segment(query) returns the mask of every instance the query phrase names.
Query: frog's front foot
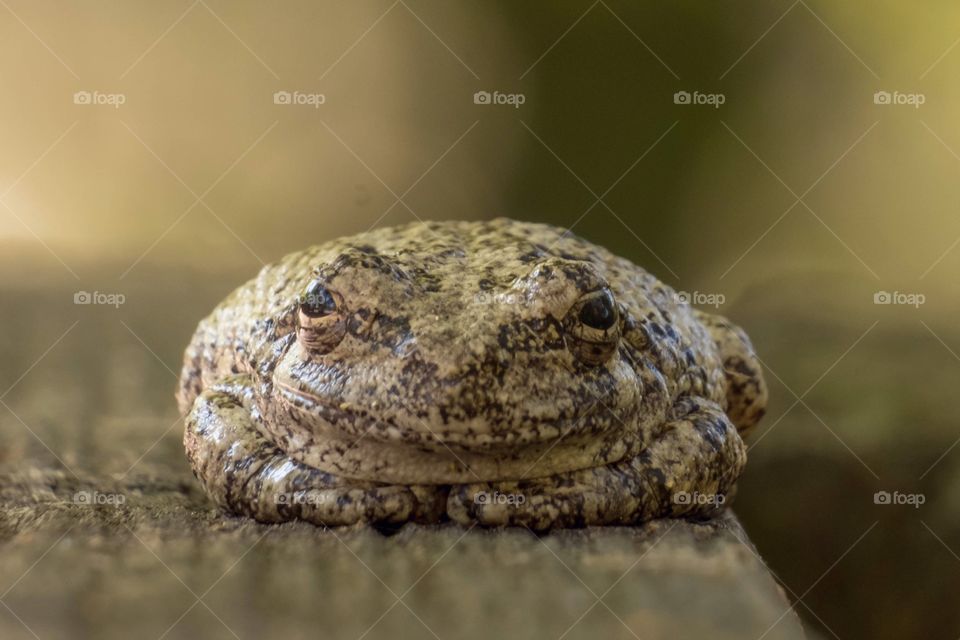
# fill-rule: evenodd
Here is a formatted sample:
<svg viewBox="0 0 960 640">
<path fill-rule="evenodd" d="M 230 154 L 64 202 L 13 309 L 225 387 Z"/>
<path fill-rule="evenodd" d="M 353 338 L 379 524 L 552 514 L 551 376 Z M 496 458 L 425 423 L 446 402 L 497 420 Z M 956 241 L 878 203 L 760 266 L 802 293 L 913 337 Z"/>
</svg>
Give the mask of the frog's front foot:
<svg viewBox="0 0 960 640">
<path fill-rule="evenodd" d="M 437 521 L 445 509 L 446 491 L 440 487 L 384 485 L 343 479 L 295 461 L 261 433 L 248 408 L 252 394 L 247 378 L 237 377 L 207 389 L 197 397 L 187 418 L 184 440 L 186 451 L 194 472 L 215 502 L 232 513 L 249 516 L 261 522 L 280 522 L 300 519 L 322 525 L 348 525 L 357 523 L 397 524 L 409 521 Z"/>
<path fill-rule="evenodd" d="M 538 478 L 463 485 L 392 485 L 346 479 L 297 462 L 260 431 L 249 409 L 253 395 L 247 379 L 238 376 L 207 389 L 198 396 L 187 419 L 185 446 L 194 472 L 214 500 L 226 510 L 264 522 L 279 522 L 300 519 L 320 525 L 385 524 L 440 521 L 446 516 L 464 525 L 476 523 L 486 526 L 524 526 L 537 530 L 595 525 L 632 524 L 659 517 L 709 516 L 721 508 L 747 460 L 744 444 L 732 422 L 715 402 L 690 397 L 679 402 L 656 440 L 635 457 L 609 465 Z M 531 460 L 531 476 L 536 474 L 536 462 Z"/>
<path fill-rule="evenodd" d="M 746 448 L 730 419 L 715 402 L 687 397 L 674 407 L 672 417 L 656 440 L 637 456 L 610 465 L 540 478 L 509 482 L 471 484 L 454 487 L 448 499 L 447 511 L 451 518 L 463 524 L 475 522 L 488 526 L 521 525 L 535 530 L 596 525 L 628 525 L 659 517 L 693 517 L 714 515 L 723 506 L 746 462 Z"/>
</svg>

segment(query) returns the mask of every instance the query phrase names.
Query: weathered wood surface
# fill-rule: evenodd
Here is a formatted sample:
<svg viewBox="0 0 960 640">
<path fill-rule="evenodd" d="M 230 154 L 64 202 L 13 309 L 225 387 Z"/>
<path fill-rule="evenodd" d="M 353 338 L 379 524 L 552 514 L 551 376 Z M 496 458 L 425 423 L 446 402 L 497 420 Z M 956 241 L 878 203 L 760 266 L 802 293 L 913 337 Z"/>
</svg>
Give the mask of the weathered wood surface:
<svg viewBox="0 0 960 640">
<path fill-rule="evenodd" d="M 217 513 L 187 473 L 165 474 L 148 466 L 122 480 L 77 476 L 62 470 L 21 469 L 0 475 L 1 589 L 0 638 L 233 638 L 500 638 L 802 638 L 799 621 L 732 514 L 710 522 L 658 521 L 642 527 L 570 530 L 539 537 L 526 530 L 466 530 L 453 526 L 407 526 L 390 535 L 368 529 L 326 530 L 301 523 L 271 527 Z"/>
</svg>

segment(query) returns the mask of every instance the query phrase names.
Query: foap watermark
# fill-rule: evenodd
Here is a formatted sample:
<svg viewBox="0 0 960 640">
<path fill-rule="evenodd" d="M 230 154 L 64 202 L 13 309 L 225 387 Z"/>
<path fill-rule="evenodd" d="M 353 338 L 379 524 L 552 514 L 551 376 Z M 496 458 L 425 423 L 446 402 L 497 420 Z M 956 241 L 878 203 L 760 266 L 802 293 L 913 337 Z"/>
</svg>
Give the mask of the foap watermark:
<svg viewBox="0 0 960 640">
<path fill-rule="evenodd" d="M 726 501 L 726 496 L 723 494 L 717 494 L 701 493 L 697 491 L 692 492 L 681 491 L 674 493 L 672 497 L 674 504 L 681 505 L 713 505 L 718 507 L 723 505 Z"/>
<path fill-rule="evenodd" d="M 122 93 L 105 93 L 98 91 L 90 91 L 82 90 L 73 93 L 73 103 L 77 105 L 110 106 L 117 108 L 126 103 L 126 96 Z"/>
<path fill-rule="evenodd" d="M 721 93 L 705 93 L 698 91 L 689 92 L 682 90 L 673 93 L 673 103 L 679 105 L 708 105 L 718 109 L 726 100 L 725 94 Z"/>
<path fill-rule="evenodd" d="M 502 493 L 498 490 L 491 492 L 478 492 L 474 497 L 474 503 L 480 505 L 486 505 L 490 504 L 499 505 L 515 506 L 523 504 L 526 500 L 525 494 L 516 493 Z"/>
<path fill-rule="evenodd" d="M 118 493 L 100 492 L 95 490 L 93 491 L 78 491 L 71 497 L 74 504 L 86 506 L 121 506 L 125 504 L 126 498 L 125 494 Z"/>
<path fill-rule="evenodd" d="M 474 303 L 482 305 L 515 305 L 522 304 L 525 299 L 521 294 L 514 292 L 485 292 L 481 291 L 474 295 Z"/>
<path fill-rule="evenodd" d="M 718 308 L 725 303 L 726 299 L 724 294 L 720 293 L 711 293 L 695 291 L 691 292 L 679 291 L 675 293 L 677 303 L 700 305 L 705 306 L 711 306 Z"/>
<path fill-rule="evenodd" d="M 473 93 L 473 103 L 479 105 L 509 105 L 518 108 L 525 103 L 526 99 L 524 93 L 503 93 L 496 90 L 492 92 L 481 90 Z"/>
<path fill-rule="evenodd" d="M 873 499 L 875 505 L 905 505 L 912 506 L 917 509 L 926 502 L 925 494 L 919 493 L 904 493 L 897 491 L 890 492 L 886 491 L 879 491 L 874 494 Z"/>
<path fill-rule="evenodd" d="M 324 93 L 313 93 L 297 91 L 290 91 L 280 90 L 273 93 L 273 104 L 279 105 L 310 106 L 317 109 L 327 101 Z"/>
<path fill-rule="evenodd" d="M 74 293 L 73 300 L 74 304 L 79 305 L 103 305 L 118 307 L 125 303 L 125 295 L 121 293 L 108 293 L 96 291 L 91 292 L 85 291 L 78 291 Z"/>
<path fill-rule="evenodd" d="M 902 105 L 911 106 L 918 108 L 925 103 L 926 99 L 925 94 L 921 93 L 905 93 L 898 91 L 888 92 L 890 91 L 878 90 L 873 95 L 873 102 L 877 105 Z"/>
<path fill-rule="evenodd" d="M 288 493 L 279 493 L 274 496 L 274 502 L 278 505 L 308 505 L 317 506 L 328 505 L 335 502 L 336 498 L 328 493 L 307 490 Z"/>
<path fill-rule="evenodd" d="M 73 297 L 74 304 L 81 305 L 104 305 L 118 307 L 125 303 L 125 295 L 121 293 L 108 293 L 96 291 L 91 292 L 83 291 L 76 291 Z"/>
<path fill-rule="evenodd" d="M 891 292 L 885 291 L 876 291 L 873 296 L 873 301 L 875 305 L 902 305 L 913 306 L 917 308 L 925 303 L 926 299 L 925 295 L 921 293 L 907 293 L 896 291 Z"/>
</svg>

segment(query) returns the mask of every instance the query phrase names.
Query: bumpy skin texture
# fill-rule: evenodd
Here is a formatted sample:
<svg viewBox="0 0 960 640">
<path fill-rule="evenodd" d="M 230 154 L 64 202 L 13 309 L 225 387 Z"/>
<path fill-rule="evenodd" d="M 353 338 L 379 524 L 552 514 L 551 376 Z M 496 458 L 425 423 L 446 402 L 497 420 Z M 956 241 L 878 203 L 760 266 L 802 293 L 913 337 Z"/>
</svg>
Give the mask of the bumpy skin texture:
<svg viewBox="0 0 960 640">
<path fill-rule="evenodd" d="M 448 517 L 463 524 L 524 525 L 538 530 L 598 524 L 632 524 L 658 516 L 710 516 L 731 492 L 747 458 L 741 435 L 762 417 L 767 395 L 759 364 L 745 334 L 725 319 L 691 309 L 674 291 L 631 262 L 552 226 L 500 219 L 483 222 L 429 222 L 379 230 L 322 244 L 284 258 L 232 293 L 198 328 L 186 354 L 177 401 L 188 415 L 184 443 L 195 473 L 213 499 L 231 512 L 274 523 L 298 518 L 320 524 L 436 522 Z"/>
</svg>

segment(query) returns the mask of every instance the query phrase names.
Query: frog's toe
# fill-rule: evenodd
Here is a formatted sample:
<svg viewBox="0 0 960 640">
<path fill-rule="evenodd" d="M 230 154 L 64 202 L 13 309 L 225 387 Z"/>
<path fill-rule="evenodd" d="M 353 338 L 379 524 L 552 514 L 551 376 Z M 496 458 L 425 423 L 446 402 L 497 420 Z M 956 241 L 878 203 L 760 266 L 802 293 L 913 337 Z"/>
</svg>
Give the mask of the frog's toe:
<svg viewBox="0 0 960 640">
<path fill-rule="evenodd" d="M 445 508 L 446 492 L 442 487 L 394 486 L 347 480 L 303 464 L 291 458 L 260 432 L 241 400 L 237 382 L 207 389 L 199 395 L 188 417 L 184 440 L 187 453 L 195 474 L 215 502 L 234 514 L 248 516 L 262 522 L 281 522 L 300 519 L 320 525 L 383 524 L 398 524 L 409 521 L 438 521 Z"/>
<path fill-rule="evenodd" d="M 598 491 L 585 486 L 571 485 L 566 488 L 549 478 L 527 482 L 463 485 L 455 488 L 448 497 L 447 511 L 451 519 L 463 525 L 474 523 L 489 527 L 512 526 L 524 526 L 537 532 L 557 527 L 580 527 L 604 523 L 627 522 L 635 511 L 635 501 L 619 499 L 610 492 Z"/>
<path fill-rule="evenodd" d="M 278 486 L 275 494 L 280 500 L 271 500 L 268 493 L 265 501 L 256 497 L 247 504 L 256 505 L 263 504 L 258 511 L 249 514 L 258 520 L 272 522 L 299 519 L 316 524 L 333 526 L 356 524 L 398 525 L 407 522 L 435 522 L 440 518 L 445 506 L 445 495 L 430 491 L 418 492 L 413 488 L 401 486 L 372 486 L 352 485 L 338 481 L 339 486 L 322 487 L 322 483 L 317 483 L 317 487 L 304 490 L 288 491 L 286 486 Z M 270 504 L 277 504 L 276 508 L 271 508 Z"/>
</svg>

